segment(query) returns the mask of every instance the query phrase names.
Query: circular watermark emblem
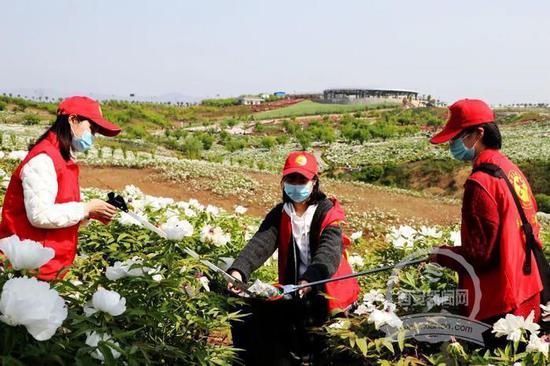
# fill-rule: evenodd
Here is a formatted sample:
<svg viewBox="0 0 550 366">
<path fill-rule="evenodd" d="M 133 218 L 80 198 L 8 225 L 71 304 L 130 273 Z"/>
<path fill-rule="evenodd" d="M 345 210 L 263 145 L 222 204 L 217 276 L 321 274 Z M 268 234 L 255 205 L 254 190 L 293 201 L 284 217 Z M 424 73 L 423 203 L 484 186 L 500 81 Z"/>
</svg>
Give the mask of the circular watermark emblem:
<svg viewBox="0 0 550 366">
<path fill-rule="evenodd" d="M 479 279 L 472 265 L 462 256 L 448 249 L 440 248 L 435 251 L 439 256 L 446 256 L 457 262 L 464 270 L 471 279 L 474 287 L 474 298 L 470 313 L 466 316 L 456 315 L 444 310 L 437 312 L 426 312 L 411 314 L 401 317 L 403 324 L 401 328 L 392 327 L 387 324 L 381 328 L 390 340 L 395 341 L 400 337 L 413 338 L 419 341 L 434 343 L 458 339 L 484 346 L 483 333 L 492 326 L 475 319 L 479 312 L 482 294 Z M 428 293 L 424 291 L 415 292 L 411 291 L 399 293 L 397 300 L 397 305 L 404 306 L 423 306 L 427 309 L 437 306 L 457 306 L 469 304 L 468 293 L 464 288 L 454 290 L 432 291 Z M 422 250 L 412 253 L 395 265 L 387 285 L 386 298 L 392 302 L 392 291 L 396 281 L 398 271 L 412 261 L 428 255 L 427 251 Z M 426 278 L 431 282 L 438 282 L 442 274 L 435 265 L 426 269 Z"/>
</svg>

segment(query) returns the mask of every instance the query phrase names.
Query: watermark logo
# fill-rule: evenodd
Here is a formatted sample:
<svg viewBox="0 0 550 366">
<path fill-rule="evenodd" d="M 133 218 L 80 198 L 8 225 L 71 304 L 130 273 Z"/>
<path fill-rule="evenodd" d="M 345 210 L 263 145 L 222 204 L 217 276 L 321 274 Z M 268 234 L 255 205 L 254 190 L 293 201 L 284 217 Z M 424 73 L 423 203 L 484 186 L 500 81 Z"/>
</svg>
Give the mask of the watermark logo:
<svg viewBox="0 0 550 366">
<path fill-rule="evenodd" d="M 460 264 L 471 279 L 474 286 L 474 296 L 472 309 L 468 316 L 455 315 L 444 310 L 436 313 L 424 313 L 412 314 L 401 317 L 403 324 L 400 329 L 386 325 L 381 328 L 392 341 L 396 341 L 403 331 L 405 338 L 413 338 L 419 341 L 434 343 L 458 339 L 484 346 L 483 333 L 492 326 L 474 319 L 480 310 L 481 295 L 480 283 L 473 267 L 461 256 L 448 249 L 438 249 L 437 254 L 449 257 Z M 456 290 L 432 291 L 427 292 L 421 291 L 401 291 L 397 298 L 397 303 L 402 307 L 408 307 L 418 305 L 422 305 L 429 309 L 438 306 L 468 305 L 468 291 L 461 289 Z M 397 271 L 409 262 L 426 255 L 425 251 L 420 251 L 406 257 L 396 265 L 388 283 L 386 298 L 391 300 L 393 286 L 396 284 Z M 436 266 L 431 266 L 425 270 L 425 277 L 432 283 L 440 281 L 442 274 Z"/>
</svg>

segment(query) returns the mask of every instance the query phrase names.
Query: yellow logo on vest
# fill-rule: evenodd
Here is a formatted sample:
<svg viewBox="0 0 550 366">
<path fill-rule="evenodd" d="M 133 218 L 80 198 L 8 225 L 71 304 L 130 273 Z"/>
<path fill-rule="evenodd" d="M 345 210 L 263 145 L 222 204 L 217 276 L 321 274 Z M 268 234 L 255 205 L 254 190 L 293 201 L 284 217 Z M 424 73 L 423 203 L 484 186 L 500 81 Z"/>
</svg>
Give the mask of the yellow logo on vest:
<svg viewBox="0 0 550 366">
<path fill-rule="evenodd" d="M 521 203 L 524 208 L 532 208 L 532 203 L 529 192 L 529 188 L 528 184 L 523 176 L 518 172 L 513 170 L 508 173 L 508 178 L 512 184 L 517 195 Z"/>
<path fill-rule="evenodd" d="M 299 155 L 296 159 L 295 161 L 297 165 L 301 166 L 305 166 L 307 163 L 307 158 L 303 155 Z"/>
</svg>

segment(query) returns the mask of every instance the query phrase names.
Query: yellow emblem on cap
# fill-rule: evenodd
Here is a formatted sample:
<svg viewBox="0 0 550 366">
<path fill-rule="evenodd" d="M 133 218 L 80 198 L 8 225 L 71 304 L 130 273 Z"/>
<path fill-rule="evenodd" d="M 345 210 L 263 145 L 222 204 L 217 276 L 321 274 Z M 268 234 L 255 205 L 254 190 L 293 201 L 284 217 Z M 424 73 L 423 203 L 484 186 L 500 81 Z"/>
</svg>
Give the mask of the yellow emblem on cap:
<svg viewBox="0 0 550 366">
<path fill-rule="evenodd" d="M 509 171 L 508 177 L 513 186 L 515 191 L 521 202 L 521 203 L 524 208 L 532 208 L 532 203 L 530 197 L 529 191 L 529 187 L 523 176 L 515 170 Z"/>
<path fill-rule="evenodd" d="M 295 161 L 297 165 L 301 166 L 305 166 L 307 163 L 307 158 L 303 155 L 299 155 L 296 159 Z"/>
<path fill-rule="evenodd" d="M 99 114 L 102 118 L 103 114 L 102 116 L 102 110 L 100 105 L 98 105 Z"/>
</svg>

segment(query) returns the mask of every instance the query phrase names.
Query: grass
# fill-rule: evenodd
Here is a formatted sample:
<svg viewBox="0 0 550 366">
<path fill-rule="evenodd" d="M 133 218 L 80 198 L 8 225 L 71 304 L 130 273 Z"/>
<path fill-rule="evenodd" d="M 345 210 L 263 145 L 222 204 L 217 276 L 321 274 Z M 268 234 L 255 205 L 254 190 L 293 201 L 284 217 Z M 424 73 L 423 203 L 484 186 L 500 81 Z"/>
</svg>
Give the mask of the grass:
<svg viewBox="0 0 550 366">
<path fill-rule="evenodd" d="M 382 104 L 370 105 L 354 104 L 350 105 L 336 104 L 326 104 L 318 103 L 307 100 L 302 102 L 286 107 L 269 111 L 261 112 L 254 115 L 254 119 L 269 119 L 293 117 L 313 115 L 350 113 L 372 109 L 385 108 L 383 107 L 395 106 L 392 104 Z"/>
</svg>

